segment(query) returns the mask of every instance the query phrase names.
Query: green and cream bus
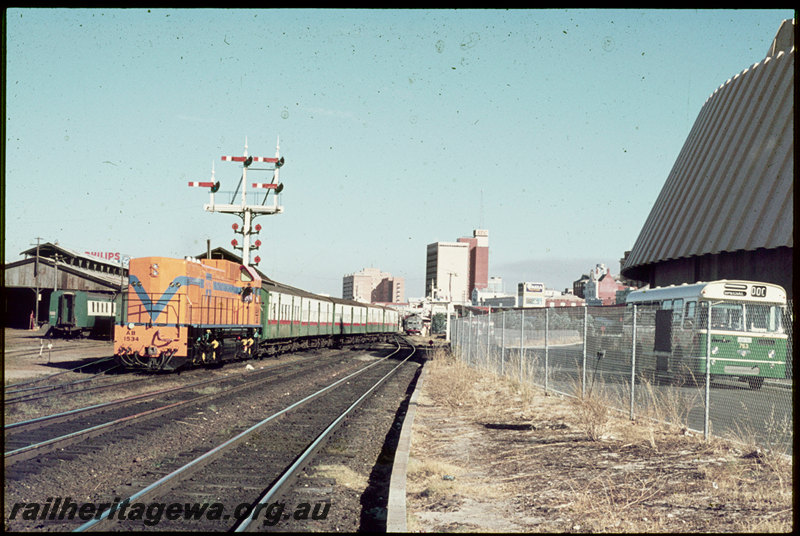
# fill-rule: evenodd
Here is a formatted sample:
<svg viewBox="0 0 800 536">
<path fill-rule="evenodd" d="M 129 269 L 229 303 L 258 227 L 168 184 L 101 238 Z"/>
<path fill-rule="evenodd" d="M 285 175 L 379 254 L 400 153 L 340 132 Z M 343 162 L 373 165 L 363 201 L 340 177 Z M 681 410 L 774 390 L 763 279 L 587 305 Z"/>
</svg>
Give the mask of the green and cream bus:
<svg viewBox="0 0 800 536">
<path fill-rule="evenodd" d="M 669 376 L 684 375 L 699 379 L 705 376 L 708 362 L 712 378 L 731 377 L 747 383 L 753 389 L 759 389 L 766 378 L 785 378 L 788 334 L 783 322 L 787 303 L 785 290 L 780 286 L 768 283 L 734 280 L 720 280 L 638 290 L 630 293 L 626 300 L 627 305 L 637 304 L 644 316 L 637 315 L 638 331 L 649 343 L 637 346 L 637 370 L 652 376 Z M 709 307 L 711 311 L 710 322 L 708 315 Z"/>
</svg>

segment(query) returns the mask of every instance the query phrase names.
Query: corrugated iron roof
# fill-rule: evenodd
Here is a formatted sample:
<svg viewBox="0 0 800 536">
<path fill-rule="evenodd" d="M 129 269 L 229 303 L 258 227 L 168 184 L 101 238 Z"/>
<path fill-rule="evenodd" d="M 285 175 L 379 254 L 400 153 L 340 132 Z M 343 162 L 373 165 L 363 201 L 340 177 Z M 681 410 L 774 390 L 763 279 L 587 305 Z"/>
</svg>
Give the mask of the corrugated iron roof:
<svg viewBox="0 0 800 536">
<path fill-rule="evenodd" d="M 793 146 L 794 42 L 791 46 L 741 72 L 721 85 L 706 101 L 623 267 L 623 271 L 661 261 L 716 253 L 793 246 Z"/>
</svg>

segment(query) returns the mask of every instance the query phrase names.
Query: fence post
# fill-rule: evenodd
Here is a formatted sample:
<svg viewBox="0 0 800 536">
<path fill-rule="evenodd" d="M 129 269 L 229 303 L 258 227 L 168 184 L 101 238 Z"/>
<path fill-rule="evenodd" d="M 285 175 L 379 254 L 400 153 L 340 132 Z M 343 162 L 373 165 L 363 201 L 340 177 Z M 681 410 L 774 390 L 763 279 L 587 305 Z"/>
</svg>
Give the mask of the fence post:
<svg viewBox="0 0 800 536">
<path fill-rule="evenodd" d="M 453 331 L 451 334 L 452 339 L 451 346 L 451 352 L 454 356 L 458 355 L 460 331 L 459 321 L 458 317 L 455 317 L 452 323 Z"/>
<path fill-rule="evenodd" d="M 469 330 L 467 337 L 467 364 L 471 366 L 472 354 L 471 356 L 472 342 L 472 334 L 474 326 L 473 327 L 474 321 L 474 317 L 470 311 Z"/>
<path fill-rule="evenodd" d="M 631 384 L 630 407 L 630 420 L 634 420 L 635 380 L 636 349 L 637 323 L 637 304 L 633 304 L 632 336 L 631 361 Z"/>
<path fill-rule="evenodd" d="M 465 344 L 464 335 L 466 331 L 467 321 L 467 317 L 465 316 L 460 319 L 459 338 L 460 339 L 459 346 L 459 357 L 460 361 L 464 362 L 464 354 Z"/>
<path fill-rule="evenodd" d="M 505 317 L 506 313 L 505 309 L 502 313 L 502 324 L 501 347 L 501 363 L 500 372 L 501 376 L 504 376 L 504 363 L 505 341 Z"/>
<path fill-rule="evenodd" d="M 545 313 L 544 347 L 544 376 L 545 374 L 544 385 L 545 393 L 547 393 L 549 384 L 548 382 L 549 378 L 549 350 L 548 343 L 549 321 L 549 312 L 550 308 L 546 306 Z"/>
<path fill-rule="evenodd" d="M 486 350 L 487 348 L 486 357 L 486 366 L 489 366 L 491 356 L 490 352 L 491 340 L 491 309 L 490 307 L 488 312 L 486 324 L 487 336 L 487 343 Z"/>
<path fill-rule="evenodd" d="M 705 390 L 704 397 L 705 401 L 704 416 L 704 440 L 708 440 L 709 434 L 710 386 L 710 367 L 711 345 L 711 320 L 713 304 L 709 301 L 707 309 L 707 324 L 706 359 L 705 382 Z"/>
<path fill-rule="evenodd" d="M 523 370 L 524 352 L 523 348 L 524 340 L 524 309 L 521 309 L 520 330 L 520 342 L 519 346 L 520 358 L 520 372 L 519 370 L 520 378 L 520 382 L 522 382 L 523 374 Z"/>
<path fill-rule="evenodd" d="M 588 306 L 584 305 L 584 319 L 583 326 L 584 330 L 583 337 L 583 344 L 582 369 L 581 396 L 585 398 L 586 374 L 587 343 L 588 329 Z"/>
</svg>

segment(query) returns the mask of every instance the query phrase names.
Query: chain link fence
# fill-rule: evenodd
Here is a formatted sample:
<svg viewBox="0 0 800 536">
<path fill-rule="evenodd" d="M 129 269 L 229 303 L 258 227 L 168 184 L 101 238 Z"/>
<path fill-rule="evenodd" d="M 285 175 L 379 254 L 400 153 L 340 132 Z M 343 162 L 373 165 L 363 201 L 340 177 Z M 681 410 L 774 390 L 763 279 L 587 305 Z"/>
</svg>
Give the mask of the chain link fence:
<svg viewBox="0 0 800 536">
<path fill-rule="evenodd" d="M 576 397 L 600 396 L 611 406 L 629 414 L 630 418 L 649 418 L 685 427 L 708 436 L 725 437 L 791 454 L 793 433 L 792 378 L 793 318 L 791 301 L 786 309 L 740 304 L 738 318 L 735 307 L 728 304 L 712 305 L 710 319 L 705 306 L 686 318 L 652 305 L 519 309 L 451 319 L 451 345 L 455 357 L 474 367 L 561 394 Z"/>
</svg>

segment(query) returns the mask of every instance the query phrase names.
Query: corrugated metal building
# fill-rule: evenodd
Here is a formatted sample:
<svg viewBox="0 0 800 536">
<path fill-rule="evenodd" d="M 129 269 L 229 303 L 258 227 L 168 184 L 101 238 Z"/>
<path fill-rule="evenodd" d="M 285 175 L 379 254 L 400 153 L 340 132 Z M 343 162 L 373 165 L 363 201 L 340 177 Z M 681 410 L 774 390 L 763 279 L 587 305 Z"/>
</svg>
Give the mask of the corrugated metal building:
<svg viewBox="0 0 800 536">
<path fill-rule="evenodd" d="M 4 265 L 3 270 L 4 289 L 3 296 L 4 322 L 6 326 L 28 327 L 30 313 L 36 309 L 36 289 L 39 288 L 38 322 L 48 322 L 48 309 L 50 297 L 54 289 L 64 290 L 100 292 L 112 295 L 118 293 L 127 282 L 127 269 L 120 264 L 108 261 L 51 243 L 45 243 L 38 246 L 38 255 L 35 247 L 22 252 L 27 258 Z"/>
<path fill-rule="evenodd" d="M 783 22 L 765 59 L 726 81 L 707 99 L 622 269 L 623 276 L 656 286 L 728 278 L 752 279 L 781 284 L 792 296 L 793 219 L 794 20 Z"/>
</svg>

